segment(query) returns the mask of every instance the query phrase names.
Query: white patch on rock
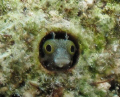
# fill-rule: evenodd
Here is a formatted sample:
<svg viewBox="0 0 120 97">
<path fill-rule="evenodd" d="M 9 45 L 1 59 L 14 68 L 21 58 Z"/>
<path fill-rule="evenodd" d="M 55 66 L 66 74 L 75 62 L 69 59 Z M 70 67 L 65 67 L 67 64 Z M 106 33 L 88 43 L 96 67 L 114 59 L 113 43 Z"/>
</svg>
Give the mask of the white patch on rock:
<svg viewBox="0 0 120 97">
<path fill-rule="evenodd" d="M 112 86 L 107 82 L 102 83 L 98 84 L 98 89 L 102 89 L 104 92 L 108 92 L 106 91 Z"/>
</svg>

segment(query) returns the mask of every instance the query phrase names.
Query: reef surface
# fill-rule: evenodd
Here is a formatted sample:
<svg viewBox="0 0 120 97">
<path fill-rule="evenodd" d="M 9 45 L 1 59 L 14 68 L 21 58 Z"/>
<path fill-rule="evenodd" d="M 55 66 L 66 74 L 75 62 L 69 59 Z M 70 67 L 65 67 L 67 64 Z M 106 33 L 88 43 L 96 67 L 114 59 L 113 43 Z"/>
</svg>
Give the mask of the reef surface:
<svg viewBox="0 0 120 97">
<path fill-rule="evenodd" d="M 120 95 L 120 1 L 118 0 L 1 0 L 0 3 L 0 97 L 119 97 Z M 77 37 L 75 40 L 78 41 L 80 51 L 78 60 L 76 64 L 72 69 L 64 71 L 55 72 L 47 70 L 41 66 L 39 59 L 39 44 L 42 38 L 50 31 L 62 31 L 71 33 Z"/>
</svg>

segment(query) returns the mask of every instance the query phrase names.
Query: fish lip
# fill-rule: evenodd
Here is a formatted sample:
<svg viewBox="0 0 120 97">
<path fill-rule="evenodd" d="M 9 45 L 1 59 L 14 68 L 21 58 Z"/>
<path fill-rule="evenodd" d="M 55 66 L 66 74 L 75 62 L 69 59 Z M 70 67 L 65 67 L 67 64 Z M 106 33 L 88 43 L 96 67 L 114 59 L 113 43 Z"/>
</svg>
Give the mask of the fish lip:
<svg viewBox="0 0 120 97">
<path fill-rule="evenodd" d="M 70 63 L 70 59 L 66 58 L 56 58 L 54 61 L 54 62 L 56 65 L 57 66 L 61 68 L 69 64 Z"/>
</svg>

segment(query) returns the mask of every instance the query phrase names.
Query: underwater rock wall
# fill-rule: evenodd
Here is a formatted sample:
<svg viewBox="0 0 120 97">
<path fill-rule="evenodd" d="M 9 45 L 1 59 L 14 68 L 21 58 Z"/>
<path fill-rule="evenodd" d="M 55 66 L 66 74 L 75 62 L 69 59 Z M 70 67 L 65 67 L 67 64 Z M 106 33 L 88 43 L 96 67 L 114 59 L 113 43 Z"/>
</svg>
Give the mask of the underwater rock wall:
<svg viewBox="0 0 120 97">
<path fill-rule="evenodd" d="M 0 97 L 119 97 L 120 95 L 120 33 L 120 0 L 57 0 L 1 0 L 0 3 Z M 77 41 L 79 48 L 79 55 L 78 59 L 73 68 L 62 71 L 57 72 L 47 70 L 44 68 L 39 60 L 39 45 L 43 37 L 50 32 L 57 32 L 59 31 L 69 33 L 75 37 L 74 41 Z"/>
</svg>

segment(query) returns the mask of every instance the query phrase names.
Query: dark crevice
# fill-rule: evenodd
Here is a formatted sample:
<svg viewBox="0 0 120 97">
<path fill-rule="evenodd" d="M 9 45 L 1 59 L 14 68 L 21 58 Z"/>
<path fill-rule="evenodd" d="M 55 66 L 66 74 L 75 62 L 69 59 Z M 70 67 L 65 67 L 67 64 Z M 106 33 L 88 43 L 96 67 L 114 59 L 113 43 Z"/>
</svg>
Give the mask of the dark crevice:
<svg viewBox="0 0 120 97">
<path fill-rule="evenodd" d="M 22 97 L 18 94 L 13 94 L 9 97 Z"/>
<path fill-rule="evenodd" d="M 111 86 L 109 89 L 111 91 L 115 91 L 116 94 L 120 95 L 120 86 L 118 82 L 114 80 L 113 80 L 110 82 Z"/>
<path fill-rule="evenodd" d="M 0 94 L 0 97 L 5 97 L 5 95 L 4 94 Z"/>
</svg>

